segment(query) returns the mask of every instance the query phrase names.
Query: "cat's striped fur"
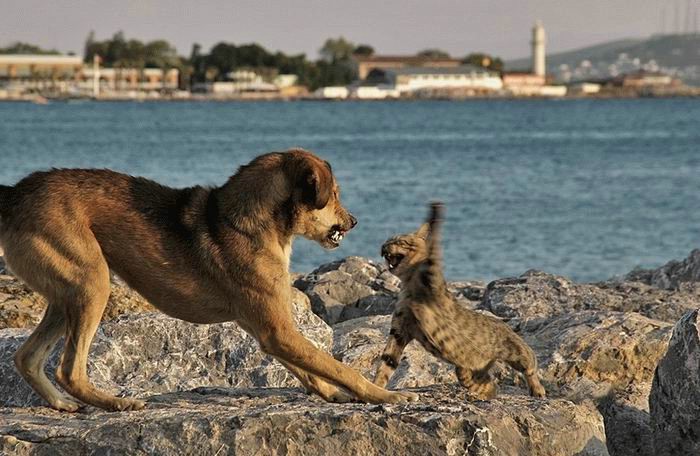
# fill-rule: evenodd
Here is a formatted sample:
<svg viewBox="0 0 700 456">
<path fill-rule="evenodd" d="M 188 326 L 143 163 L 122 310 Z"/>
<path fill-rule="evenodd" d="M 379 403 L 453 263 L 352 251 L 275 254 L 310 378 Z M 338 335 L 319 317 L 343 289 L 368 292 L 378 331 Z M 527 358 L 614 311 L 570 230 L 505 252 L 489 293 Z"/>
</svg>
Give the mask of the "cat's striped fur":
<svg viewBox="0 0 700 456">
<path fill-rule="evenodd" d="M 496 360 L 501 360 L 523 373 L 533 396 L 544 397 L 545 391 L 538 378 L 536 357 L 530 347 L 508 326 L 498 319 L 464 308 L 456 303 L 447 288 L 442 271 L 440 236 L 443 207 L 441 203 L 432 203 L 428 222 L 415 233 L 397 236 L 390 239 L 382 246 L 382 254 L 386 259 L 390 268 L 402 281 L 402 290 L 392 320 L 389 340 L 381 357 L 374 381 L 378 386 L 385 386 L 397 367 L 402 353 L 407 344 L 415 339 L 433 355 L 454 365 L 460 383 L 479 399 L 494 398 L 497 388 L 488 371 Z"/>
</svg>

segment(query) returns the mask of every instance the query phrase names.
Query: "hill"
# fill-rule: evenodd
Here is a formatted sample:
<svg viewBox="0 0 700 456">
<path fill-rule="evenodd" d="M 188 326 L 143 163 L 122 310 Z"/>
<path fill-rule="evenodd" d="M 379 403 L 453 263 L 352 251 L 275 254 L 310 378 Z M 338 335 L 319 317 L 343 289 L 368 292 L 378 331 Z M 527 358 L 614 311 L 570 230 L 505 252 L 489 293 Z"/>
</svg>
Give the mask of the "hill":
<svg viewBox="0 0 700 456">
<path fill-rule="evenodd" d="M 589 77 L 605 77 L 642 68 L 654 71 L 659 70 L 676 75 L 687 83 L 694 84 L 700 83 L 700 34 L 680 34 L 676 35 L 655 35 L 646 39 L 629 39 L 617 40 L 569 51 L 547 55 L 547 70 L 562 79 L 581 79 Z M 526 69 L 530 67 L 530 58 L 522 58 L 506 62 L 506 69 Z"/>
</svg>

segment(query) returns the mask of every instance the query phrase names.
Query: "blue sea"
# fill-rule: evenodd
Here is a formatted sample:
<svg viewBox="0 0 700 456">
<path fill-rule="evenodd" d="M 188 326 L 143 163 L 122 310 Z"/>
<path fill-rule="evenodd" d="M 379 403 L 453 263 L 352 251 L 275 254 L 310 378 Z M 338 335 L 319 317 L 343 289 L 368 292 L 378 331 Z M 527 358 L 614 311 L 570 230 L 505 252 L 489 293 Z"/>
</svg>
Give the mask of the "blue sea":
<svg viewBox="0 0 700 456">
<path fill-rule="evenodd" d="M 329 252 L 303 239 L 295 243 L 292 270 L 303 272 L 343 256 L 358 255 L 379 259 L 379 247 L 389 235 L 415 230 L 425 217 L 429 200 L 444 200 L 447 212 L 444 237 L 446 275 L 452 279 L 490 279 L 521 274 L 531 267 L 564 275 L 579 281 L 597 281 L 623 274 L 637 266 L 656 267 L 671 259 L 684 257 L 700 243 L 700 99 L 636 99 L 632 100 L 540 100 L 372 102 L 105 103 L 87 102 L 53 102 L 47 105 L 0 103 L 0 183 L 11 184 L 32 171 L 54 167 L 106 167 L 151 178 L 171 186 L 220 185 L 240 166 L 260 153 L 298 146 L 310 149 L 330 161 L 341 185 L 343 202 L 360 219 L 357 228 L 348 234 L 341 249 Z"/>
</svg>

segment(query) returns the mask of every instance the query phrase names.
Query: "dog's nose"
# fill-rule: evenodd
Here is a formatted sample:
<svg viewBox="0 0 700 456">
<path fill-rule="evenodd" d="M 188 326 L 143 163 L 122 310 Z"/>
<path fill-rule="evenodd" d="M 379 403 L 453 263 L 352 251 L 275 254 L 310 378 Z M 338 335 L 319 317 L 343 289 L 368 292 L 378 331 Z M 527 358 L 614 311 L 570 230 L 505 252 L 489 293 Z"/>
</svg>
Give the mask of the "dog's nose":
<svg viewBox="0 0 700 456">
<path fill-rule="evenodd" d="M 349 214 L 350 220 L 351 228 L 354 228 L 357 224 L 358 222 L 356 218 L 351 214 Z"/>
</svg>

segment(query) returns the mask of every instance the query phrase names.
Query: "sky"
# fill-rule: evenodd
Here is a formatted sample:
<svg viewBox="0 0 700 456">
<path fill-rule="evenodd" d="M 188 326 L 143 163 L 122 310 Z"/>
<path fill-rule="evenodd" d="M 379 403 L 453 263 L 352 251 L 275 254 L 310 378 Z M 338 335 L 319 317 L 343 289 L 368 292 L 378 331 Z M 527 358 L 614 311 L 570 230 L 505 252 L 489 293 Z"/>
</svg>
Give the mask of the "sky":
<svg viewBox="0 0 700 456">
<path fill-rule="evenodd" d="M 440 48 L 459 58 L 471 52 L 486 52 L 508 59 L 529 56 L 530 30 L 536 19 L 542 20 L 547 32 L 548 52 L 569 50 L 614 39 L 646 37 L 661 30 L 664 15 L 666 32 L 673 28 L 676 5 L 682 17 L 688 7 L 700 9 L 700 0 L 343 0 L 187 0 L 0 0 L 0 47 L 15 41 L 24 41 L 65 52 L 72 51 L 82 55 L 84 40 L 92 29 L 98 39 L 105 39 L 121 29 L 130 38 L 145 40 L 163 38 L 173 43 L 181 55 L 189 55 L 192 44 L 198 42 L 207 51 L 215 42 L 224 41 L 238 44 L 256 42 L 273 51 L 278 50 L 288 53 L 304 53 L 315 59 L 325 38 L 342 36 L 356 43 L 367 43 L 383 54 L 411 54 L 426 48 Z"/>
</svg>

